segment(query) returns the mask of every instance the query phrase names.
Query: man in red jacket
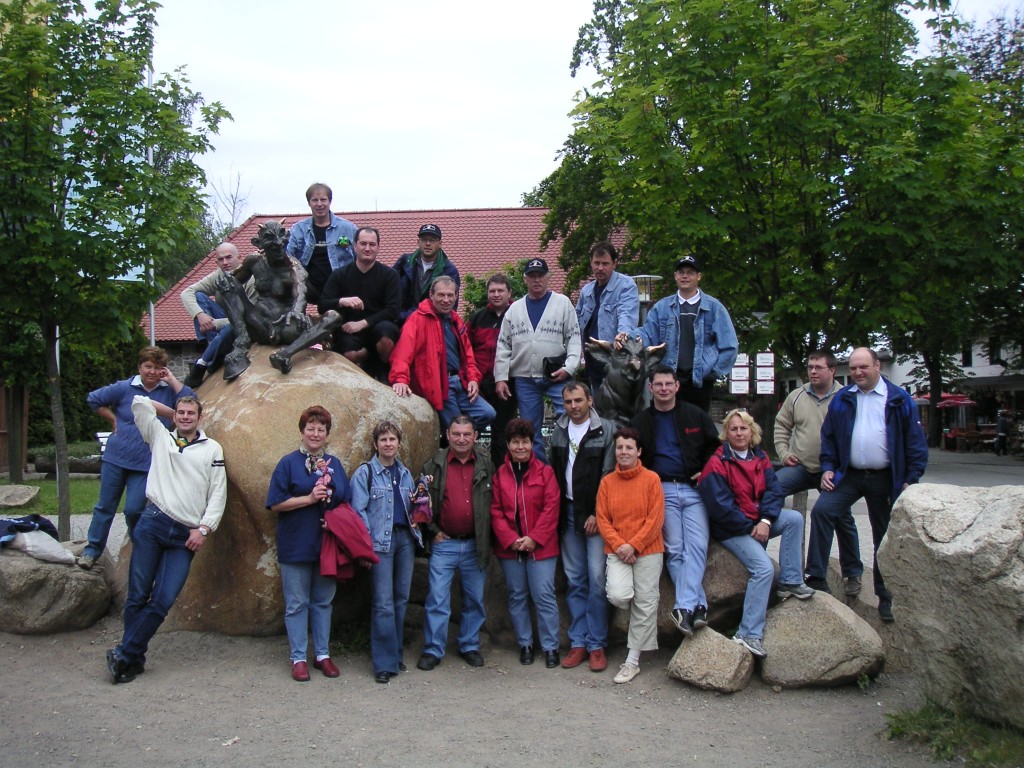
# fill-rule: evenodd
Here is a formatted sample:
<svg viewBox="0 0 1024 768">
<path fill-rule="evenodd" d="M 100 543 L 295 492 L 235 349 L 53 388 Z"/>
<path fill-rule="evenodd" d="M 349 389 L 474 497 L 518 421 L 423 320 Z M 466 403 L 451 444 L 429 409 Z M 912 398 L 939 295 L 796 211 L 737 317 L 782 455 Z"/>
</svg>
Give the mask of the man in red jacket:
<svg viewBox="0 0 1024 768">
<path fill-rule="evenodd" d="M 517 415 L 517 409 L 513 380 L 508 382 L 512 395 L 507 401 L 496 396 L 494 374 L 494 363 L 497 341 L 503 319 L 512 301 L 512 284 L 508 276 L 502 273 L 495 273 L 487 281 L 487 305 L 473 313 L 467 320 L 468 331 L 477 366 L 482 376 L 481 394 L 496 411 L 495 419 L 491 426 L 491 458 L 496 467 L 503 463 L 507 448 L 505 437 L 505 428 L 509 421 Z"/>
<path fill-rule="evenodd" d="M 392 354 L 389 380 L 394 391 L 402 398 L 414 394 L 426 399 L 439 414 L 443 430 L 460 414 L 469 415 L 478 431 L 492 422 L 495 416 L 494 408 L 478 394 L 481 376 L 477 368 L 467 329 L 460 317 L 452 311 L 457 298 L 457 287 L 453 278 L 442 276 L 435 279 L 430 288 L 430 294 L 406 320 L 399 340 Z"/>
</svg>

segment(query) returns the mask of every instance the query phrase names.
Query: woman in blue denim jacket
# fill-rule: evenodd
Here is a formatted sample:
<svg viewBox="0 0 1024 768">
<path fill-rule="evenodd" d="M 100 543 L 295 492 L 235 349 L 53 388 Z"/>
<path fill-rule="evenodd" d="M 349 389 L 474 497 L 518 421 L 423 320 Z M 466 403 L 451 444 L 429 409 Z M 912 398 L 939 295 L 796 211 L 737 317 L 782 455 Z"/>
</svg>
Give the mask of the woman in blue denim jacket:
<svg viewBox="0 0 1024 768">
<path fill-rule="evenodd" d="M 416 544 L 422 545 L 422 532 L 411 520 L 410 498 L 414 490 L 413 476 L 398 458 L 402 429 L 391 421 L 380 421 L 372 432 L 375 454 L 370 460 L 357 468 L 350 481 L 352 506 L 365 522 L 380 562 L 371 569 L 373 595 L 371 613 L 371 656 L 376 682 L 384 684 L 406 668 L 403 662 L 404 621 L 411 584 Z"/>
</svg>

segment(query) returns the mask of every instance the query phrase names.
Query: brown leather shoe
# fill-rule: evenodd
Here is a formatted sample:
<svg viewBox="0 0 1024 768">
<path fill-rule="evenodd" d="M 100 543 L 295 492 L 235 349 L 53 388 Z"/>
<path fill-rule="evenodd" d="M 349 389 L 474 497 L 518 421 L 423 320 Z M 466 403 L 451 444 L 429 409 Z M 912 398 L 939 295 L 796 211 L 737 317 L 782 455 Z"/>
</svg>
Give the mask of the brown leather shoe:
<svg viewBox="0 0 1024 768">
<path fill-rule="evenodd" d="M 310 680 L 310 677 L 308 669 L 307 662 L 303 661 L 292 663 L 292 672 L 291 672 L 293 680 L 300 682 L 305 682 Z"/>
<path fill-rule="evenodd" d="M 589 657 L 589 667 L 592 672 L 601 672 L 605 670 L 608 664 L 605 652 L 605 650 L 599 648 L 590 652 Z"/>
<path fill-rule="evenodd" d="M 340 671 L 333 661 L 329 657 L 322 660 L 314 661 L 313 666 L 321 671 L 325 677 L 332 678 L 336 678 L 340 676 Z"/>
<path fill-rule="evenodd" d="M 586 661 L 589 655 L 584 647 L 572 647 L 566 657 L 561 662 L 562 667 L 567 669 L 576 667 Z"/>
</svg>

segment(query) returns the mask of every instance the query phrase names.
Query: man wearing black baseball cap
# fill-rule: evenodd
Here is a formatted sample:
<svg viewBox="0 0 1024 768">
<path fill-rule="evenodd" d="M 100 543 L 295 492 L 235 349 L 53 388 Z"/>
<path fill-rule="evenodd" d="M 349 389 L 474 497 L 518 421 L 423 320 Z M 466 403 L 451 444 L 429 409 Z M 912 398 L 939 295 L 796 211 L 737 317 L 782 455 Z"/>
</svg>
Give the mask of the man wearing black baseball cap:
<svg viewBox="0 0 1024 768">
<path fill-rule="evenodd" d="M 402 255 L 393 267 L 399 274 L 402 291 L 401 323 L 414 312 L 421 302 L 429 296 L 432 283 L 437 277 L 448 276 L 454 280 L 456 287 L 456 303 L 454 309 L 458 306 L 458 291 L 460 284 L 460 274 L 441 246 L 442 234 L 440 227 L 432 222 L 421 226 L 418 233 L 418 250 Z"/>
<path fill-rule="evenodd" d="M 646 345 L 667 344 L 662 364 L 676 369 L 679 385 L 678 398 L 691 403 L 709 412 L 712 392 L 715 381 L 729 373 L 737 357 L 738 339 L 729 313 L 717 299 L 699 290 L 702 275 L 697 257 L 687 254 L 676 261 L 674 274 L 678 290 L 676 294 L 660 300 L 650 310 L 643 326 L 636 331 Z M 617 340 L 623 338 L 625 334 L 619 334 Z"/>
<path fill-rule="evenodd" d="M 528 295 L 514 302 L 504 316 L 496 348 L 494 369 L 495 389 L 499 398 L 507 400 L 512 396 L 508 381 L 513 380 L 520 416 L 531 421 L 535 427 L 534 452 L 545 462 L 546 458 L 541 429 L 544 409 L 543 396 L 547 395 L 551 400 L 559 417 L 564 411 L 561 389 L 580 365 L 581 341 L 579 325 L 574 308 L 566 296 L 549 290 L 548 265 L 544 259 L 534 257 L 523 269 Z"/>
</svg>

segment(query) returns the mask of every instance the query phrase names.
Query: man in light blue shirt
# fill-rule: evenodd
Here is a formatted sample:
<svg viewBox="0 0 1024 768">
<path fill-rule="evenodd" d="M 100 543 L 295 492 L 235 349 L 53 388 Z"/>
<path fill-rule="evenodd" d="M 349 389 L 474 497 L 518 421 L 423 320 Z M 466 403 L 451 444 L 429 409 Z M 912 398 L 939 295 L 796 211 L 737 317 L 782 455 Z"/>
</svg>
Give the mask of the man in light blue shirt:
<svg viewBox="0 0 1024 768">
<path fill-rule="evenodd" d="M 927 466 L 928 448 L 915 405 L 910 395 L 881 376 L 879 359 L 874 350 L 862 347 L 852 353 L 848 362 L 854 384 L 844 389 L 833 398 L 821 429 L 821 494 L 812 509 L 806 580 L 809 586 L 827 591 L 825 577 L 836 523 L 847 509 L 860 498 L 865 498 L 872 531 L 875 560 L 873 569 L 875 594 L 879 597 L 878 614 L 884 622 L 893 622 L 892 600 L 877 563 L 878 548 L 887 530 L 894 501 L 908 485 L 919 481 Z"/>
</svg>

